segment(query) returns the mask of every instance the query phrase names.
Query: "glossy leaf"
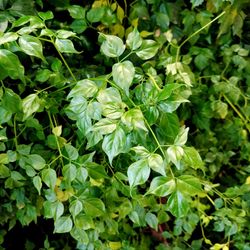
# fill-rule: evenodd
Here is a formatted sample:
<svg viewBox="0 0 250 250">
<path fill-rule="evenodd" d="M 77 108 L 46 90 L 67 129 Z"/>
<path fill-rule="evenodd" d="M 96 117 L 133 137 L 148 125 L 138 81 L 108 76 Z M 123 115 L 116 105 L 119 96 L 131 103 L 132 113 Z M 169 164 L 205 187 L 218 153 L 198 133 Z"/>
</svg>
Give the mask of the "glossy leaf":
<svg viewBox="0 0 250 250">
<path fill-rule="evenodd" d="M 140 35 L 140 34 L 136 28 L 130 33 L 129 33 L 128 37 L 126 41 L 126 43 L 129 47 L 131 50 L 135 50 L 139 48 L 142 44 L 142 39 Z"/>
<path fill-rule="evenodd" d="M 5 33 L 1 38 L 0 36 L 0 45 L 10 42 L 12 42 L 18 39 L 18 35 L 16 33 L 12 32 L 7 32 L 9 33 Z"/>
<path fill-rule="evenodd" d="M 76 166 L 74 164 L 70 163 L 68 164 L 63 166 L 62 171 L 63 175 L 65 179 L 66 180 L 70 182 L 74 180 L 76 178 L 77 170 Z"/>
<path fill-rule="evenodd" d="M 124 45 L 122 40 L 118 37 L 113 35 L 106 35 L 103 34 L 99 35 L 104 37 L 104 40 L 101 46 L 101 49 L 102 53 L 109 57 L 118 57 L 123 54 L 123 53 L 125 49 L 125 45 Z"/>
<path fill-rule="evenodd" d="M 64 216 L 63 216 L 59 218 L 55 221 L 55 225 L 54 232 L 57 233 L 65 233 L 70 232 L 73 226 L 73 223 L 70 217 Z"/>
<path fill-rule="evenodd" d="M 184 154 L 184 151 L 182 147 L 178 146 L 170 146 L 167 150 L 167 154 L 169 158 L 170 161 L 173 162 L 178 169 L 180 168 L 180 161 L 182 158 Z"/>
<path fill-rule="evenodd" d="M 23 111 L 24 115 L 23 120 L 27 119 L 29 117 L 34 113 L 40 108 L 40 100 L 37 94 L 31 94 L 29 95 L 23 99 L 22 104 Z"/>
<path fill-rule="evenodd" d="M 188 203 L 185 197 L 181 192 L 177 190 L 178 191 L 174 191 L 168 199 L 167 204 L 167 208 L 174 216 L 178 217 L 182 217 L 186 215 L 189 209 Z"/>
<path fill-rule="evenodd" d="M 132 187 L 143 184 L 148 180 L 150 173 L 150 166 L 149 168 L 147 159 L 142 159 L 140 160 L 135 162 L 131 164 L 128 168 L 128 169 L 127 173 L 130 186 Z"/>
<path fill-rule="evenodd" d="M 162 157 L 158 154 L 152 153 L 154 154 L 151 154 L 148 158 L 148 164 L 150 168 L 156 172 L 157 172 L 164 176 L 166 175 L 164 163 Z"/>
<path fill-rule="evenodd" d="M 22 35 L 19 39 L 19 44 L 22 51 L 28 55 L 37 57 L 43 60 L 45 60 L 44 56 L 43 55 L 43 48 L 42 44 L 38 38 L 30 35 Z"/>
<path fill-rule="evenodd" d="M 133 65 L 130 61 L 125 61 L 123 62 L 114 64 L 112 68 L 112 74 L 114 81 L 119 87 L 125 91 L 126 95 L 129 95 L 129 88 L 132 83 L 134 77 L 135 71 L 135 69 Z"/>
<path fill-rule="evenodd" d="M 158 51 L 159 47 L 159 45 L 153 40 L 143 40 L 142 44 L 140 48 L 135 54 L 143 60 L 147 60 L 155 56 Z"/>
<path fill-rule="evenodd" d="M 68 39 L 62 39 L 56 38 L 55 43 L 56 48 L 62 53 L 79 53 L 79 52 L 75 50 L 74 46 L 72 41 Z"/>
<path fill-rule="evenodd" d="M 53 189 L 55 187 L 56 183 L 57 177 L 56 173 L 54 169 L 48 168 L 50 169 L 43 169 L 42 172 L 42 179 L 45 184 L 50 188 Z"/>
<path fill-rule="evenodd" d="M 145 217 L 145 220 L 149 226 L 157 231 L 158 229 L 158 219 L 155 214 L 148 212 Z"/>
<path fill-rule="evenodd" d="M 185 147 L 184 150 L 184 155 L 183 160 L 187 166 L 192 168 L 195 169 L 202 169 L 204 172 L 204 164 L 202 160 L 200 155 L 196 149 L 192 147 Z"/>
<path fill-rule="evenodd" d="M 186 193 L 191 196 L 199 194 L 202 192 L 202 189 L 200 180 L 198 178 L 191 175 L 183 175 L 177 178 L 177 186 L 178 190 L 182 192 L 182 193 Z"/>
<path fill-rule="evenodd" d="M 69 210 L 72 216 L 75 217 L 82 211 L 83 207 L 82 202 L 78 200 L 76 200 L 70 203 L 70 205 Z"/>
</svg>

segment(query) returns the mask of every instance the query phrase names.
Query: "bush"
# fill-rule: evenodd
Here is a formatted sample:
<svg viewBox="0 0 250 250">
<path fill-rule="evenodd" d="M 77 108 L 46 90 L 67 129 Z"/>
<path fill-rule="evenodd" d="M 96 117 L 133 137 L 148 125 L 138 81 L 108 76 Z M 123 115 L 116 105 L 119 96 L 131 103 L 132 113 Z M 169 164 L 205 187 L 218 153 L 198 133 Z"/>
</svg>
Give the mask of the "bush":
<svg viewBox="0 0 250 250">
<path fill-rule="evenodd" d="M 135 2 L 98 0 L 81 3 L 77 1 L 7 0 L 1 2 L 0 37 L 0 184 L 0 222 L 2 226 L 0 239 L 1 249 L 124 249 L 212 249 L 250 249 L 249 228 L 250 155 L 249 131 L 250 99 L 249 21 L 247 1 L 200 0 L 180 1 L 141 0 Z M 21 242 L 15 240 L 16 234 L 24 236 Z"/>
</svg>

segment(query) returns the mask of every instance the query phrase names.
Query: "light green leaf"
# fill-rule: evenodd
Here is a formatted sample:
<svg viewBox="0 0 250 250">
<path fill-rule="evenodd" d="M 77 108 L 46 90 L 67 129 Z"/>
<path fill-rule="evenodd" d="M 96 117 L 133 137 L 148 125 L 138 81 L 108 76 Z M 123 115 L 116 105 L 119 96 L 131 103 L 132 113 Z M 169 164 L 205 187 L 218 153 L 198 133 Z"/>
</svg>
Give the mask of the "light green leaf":
<svg viewBox="0 0 250 250">
<path fill-rule="evenodd" d="M 159 45 L 153 40 L 143 40 L 142 44 L 140 48 L 135 54 L 143 60 L 147 60 L 155 56 L 158 51 L 159 47 Z"/>
<path fill-rule="evenodd" d="M 170 194 L 174 191 L 176 187 L 176 183 L 175 180 L 168 177 L 162 176 L 157 176 L 159 177 L 155 177 L 151 182 L 150 187 L 147 193 L 156 195 L 162 197 L 164 197 Z"/>
<path fill-rule="evenodd" d="M 150 153 L 145 147 L 141 146 L 137 146 L 130 149 L 132 150 L 139 156 L 145 158 L 149 156 L 150 154 Z"/>
<path fill-rule="evenodd" d="M 86 180 L 88 176 L 88 172 L 85 168 L 81 167 L 80 166 L 77 170 L 77 172 L 76 179 L 82 183 L 84 183 Z"/>
<path fill-rule="evenodd" d="M 101 34 L 99 35 L 104 38 L 104 40 L 101 46 L 101 50 L 103 54 L 109 57 L 118 57 L 123 54 L 123 53 L 125 49 L 125 45 L 124 45 L 122 40 L 118 37 L 113 35 L 109 35 Z"/>
<path fill-rule="evenodd" d="M 86 245 L 90 242 L 89 241 L 88 235 L 85 231 L 85 230 L 81 228 L 73 227 L 74 228 L 70 231 L 70 235 L 80 243 Z"/>
<path fill-rule="evenodd" d="M 182 175 L 177 178 L 177 188 L 180 192 L 189 194 L 191 196 L 199 194 L 201 194 L 203 190 L 202 191 L 201 181 L 196 177 L 189 175 Z"/>
<path fill-rule="evenodd" d="M 135 73 L 135 69 L 133 65 L 130 61 L 125 61 L 123 62 L 114 64 L 112 68 L 112 74 L 114 81 L 118 86 L 124 90 L 127 96 L 129 95 L 129 88 L 133 80 Z"/>
<path fill-rule="evenodd" d="M 89 102 L 88 106 L 87 107 L 86 113 L 91 119 L 96 120 L 100 120 L 102 117 L 102 110 L 103 106 L 98 102 L 92 101 L 94 102 Z M 112 117 L 108 117 L 111 118 L 112 120 Z"/>
<path fill-rule="evenodd" d="M 73 226 L 73 223 L 70 217 L 68 216 L 63 216 L 59 218 L 55 221 L 55 224 L 54 233 L 65 233 L 70 232 Z"/>
<path fill-rule="evenodd" d="M 140 34 L 136 28 L 134 28 L 134 30 L 132 32 L 128 34 L 128 39 L 127 37 L 126 43 L 130 48 L 131 50 L 135 50 L 139 48 L 140 47 L 142 43 L 142 39 L 140 35 Z"/>
<path fill-rule="evenodd" d="M 105 13 L 105 6 L 100 6 L 102 7 L 91 8 L 87 13 L 87 17 L 88 21 L 92 23 L 99 22 L 103 17 Z"/>
<path fill-rule="evenodd" d="M 75 227 L 80 229 L 87 230 L 92 228 L 93 230 L 95 227 L 95 223 L 94 225 L 93 218 L 91 216 L 81 213 L 79 215 L 78 214 L 74 220 Z"/>
<path fill-rule="evenodd" d="M 51 189 L 55 189 L 54 188 L 56 184 L 57 177 L 56 172 L 54 169 L 48 168 L 50 169 L 43 169 L 42 172 L 42 179 L 45 184 Z"/>
<path fill-rule="evenodd" d="M 64 206 L 63 203 L 58 201 L 52 202 L 48 200 L 43 203 L 44 210 L 44 214 L 45 218 L 54 218 L 56 220 L 63 215 L 64 210 Z"/>
<path fill-rule="evenodd" d="M 71 145 L 69 144 L 65 144 L 64 146 L 66 151 L 69 158 L 69 159 L 74 160 L 76 160 L 77 159 L 79 155 L 77 149 Z"/>
<path fill-rule="evenodd" d="M 154 214 L 150 212 L 148 212 L 145 217 L 145 220 L 146 222 L 149 226 L 157 231 L 158 229 L 158 219 L 155 214 Z"/>
<path fill-rule="evenodd" d="M 68 98 L 80 96 L 87 98 L 93 97 L 97 92 L 98 90 L 98 86 L 97 88 L 96 83 L 90 80 L 86 79 L 80 81 L 78 81 L 74 88 L 71 90 L 67 97 Z"/>
<path fill-rule="evenodd" d="M 37 57 L 45 61 L 45 59 L 43 55 L 43 51 L 42 44 L 38 38 L 30 35 L 22 35 L 19 39 L 19 44 L 22 50 L 22 51 L 28 55 Z"/>
<path fill-rule="evenodd" d="M 82 202 L 78 200 L 74 200 L 74 201 L 70 203 L 70 205 L 69 210 L 71 214 L 73 217 L 73 218 L 77 216 L 83 209 L 83 207 Z"/>
<path fill-rule="evenodd" d="M 21 101 L 22 103 L 20 96 L 18 95 L 12 90 L 6 87 L 2 98 L 1 99 L 1 106 L 12 113 L 16 113 L 22 110 L 22 106 Z"/>
<path fill-rule="evenodd" d="M 22 104 L 23 111 L 24 115 L 23 120 L 25 120 L 34 113 L 40 108 L 40 100 L 37 94 L 31 94 L 29 95 L 23 99 Z"/>
<path fill-rule="evenodd" d="M 49 20 L 54 18 L 53 12 L 52 11 L 48 11 L 46 12 L 38 12 L 39 17 L 41 17 L 44 21 Z"/>
<path fill-rule="evenodd" d="M 174 144 L 178 146 L 182 146 L 186 143 L 188 135 L 189 128 L 185 128 L 184 125 L 180 130 L 176 138 L 175 139 Z"/>
<path fill-rule="evenodd" d="M 18 39 L 18 35 L 16 33 L 12 32 L 7 32 L 9 33 L 6 33 L 2 36 L 0 38 L 0 45 L 10 42 L 14 41 Z"/>
<path fill-rule="evenodd" d="M 18 57 L 13 53 L 8 50 L 2 49 L 0 49 L 0 79 L 2 80 L 6 78 L 8 76 L 12 79 L 20 79 L 24 82 L 25 82 L 24 75 L 24 68 L 21 64 Z"/>
<path fill-rule="evenodd" d="M 91 131 L 98 132 L 102 134 L 103 135 L 109 134 L 116 130 L 117 126 L 117 121 L 107 118 L 103 118 L 92 126 Z"/>
<path fill-rule="evenodd" d="M 97 100 L 102 104 L 107 104 L 112 102 L 113 103 L 122 103 L 121 95 L 120 94 L 118 90 L 112 87 L 104 89 L 103 89 L 98 92 Z"/>
<path fill-rule="evenodd" d="M 84 210 L 86 214 L 94 218 L 97 217 L 102 216 L 105 212 L 105 206 L 103 202 L 100 199 L 96 198 L 87 198 L 89 199 L 85 199 L 83 204 L 84 206 Z"/>
<path fill-rule="evenodd" d="M 167 154 L 171 162 L 173 162 L 177 168 L 178 169 L 180 169 L 180 161 L 184 154 L 184 151 L 182 147 L 178 146 L 170 146 L 167 150 Z"/>
<path fill-rule="evenodd" d="M 166 175 L 164 163 L 162 158 L 159 154 L 153 153 L 154 154 L 150 154 L 150 156 L 148 158 L 148 164 L 150 168 L 156 172 L 157 172 L 164 176 Z"/>
<path fill-rule="evenodd" d="M 67 38 L 76 36 L 76 35 L 75 33 L 71 31 L 65 30 L 59 29 L 61 30 L 57 30 L 56 33 L 56 37 L 60 39 L 67 39 Z"/>
<path fill-rule="evenodd" d="M 150 169 L 148 165 L 148 160 L 145 158 L 131 164 L 128 168 L 127 174 L 128 176 L 128 180 L 131 187 L 132 187 L 143 184 L 148 180 L 150 173 Z"/>
<path fill-rule="evenodd" d="M 6 178 L 10 176 L 10 172 L 11 172 L 9 168 L 6 166 L 2 164 L 0 164 L 0 180 L 2 178 Z"/>
<path fill-rule="evenodd" d="M 178 217 L 182 217 L 186 215 L 189 209 L 189 205 L 185 197 L 181 192 L 177 190 L 178 191 L 173 192 L 169 198 L 168 199 L 167 204 L 167 208 L 174 216 Z"/>
<path fill-rule="evenodd" d="M 122 123 L 124 123 L 130 130 L 135 129 L 141 129 L 145 131 L 148 131 L 144 122 L 144 117 L 140 109 L 134 108 L 132 109 L 131 109 L 125 113 L 123 115 L 121 118 Z"/>
<path fill-rule="evenodd" d="M 184 155 L 183 160 L 186 165 L 192 168 L 197 170 L 198 169 L 202 169 L 204 172 L 204 164 L 200 156 L 200 155 L 196 149 L 192 147 L 184 147 Z"/>
<path fill-rule="evenodd" d="M 116 130 L 110 134 L 105 136 L 102 144 L 102 148 L 107 155 L 109 159 L 110 164 L 112 165 L 113 158 L 119 154 L 122 153 L 126 146 L 126 135 L 124 131 L 121 127 L 118 126 Z"/>
<path fill-rule="evenodd" d="M 66 180 L 70 182 L 74 180 L 76 177 L 77 169 L 75 165 L 71 163 L 68 164 L 63 166 L 62 171 L 63 175 L 65 179 Z"/>
<path fill-rule="evenodd" d="M 40 176 L 35 176 L 32 181 L 33 181 L 33 183 L 39 194 L 40 196 L 41 194 L 42 182 Z"/>
<path fill-rule="evenodd" d="M 192 8 L 194 8 L 200 5 L 205 1 L 203 0 L 190 0 L 190 1 L 192 4 Z"/>
<path fill-rule="evenodd" d="M 82 7 L 78 5 L 70 5 L 68 8 L 68 10 L 70 14 L 71 17 L 75 19 L 83 19 L 85 18 L 85 14 L 86 10 Z"/>
<path fill-rule="evenodd" d="M 123 114 L 124 112 L 125 104 L 123 103 L 110 102 L 110 103 L 102 105 L 102 114 L 108 118 L 111 119 L 116 119 L 120 118 Z"/>
<path fill-rule="evenodd" d="M 74 46 L 71 40 L 67 39 L 60 39 L 56 38 L 55 43 L 56 48 L 62 53 L 79 53 L 79 52 L 75 50 Z"/>
<path fill-rule="evenodd" d="M 28 155 L 27 163 L 32 166 L 35 170 L 39 170 L 43 169 L 46 165 L 46 160 L 45 162 L 44 158 L 37 154 L 30 154 L 32 155 Z"/>
</svg>

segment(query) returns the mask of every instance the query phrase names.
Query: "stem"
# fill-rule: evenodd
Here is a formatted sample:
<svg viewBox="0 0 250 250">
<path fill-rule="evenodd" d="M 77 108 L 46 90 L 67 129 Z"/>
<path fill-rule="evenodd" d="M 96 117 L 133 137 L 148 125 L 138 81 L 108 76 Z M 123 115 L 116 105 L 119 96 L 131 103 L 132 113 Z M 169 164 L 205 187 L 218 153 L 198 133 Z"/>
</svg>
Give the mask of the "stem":
<svg viewBox="0 0 250 250">
<path fill-rule="evenodd" d="M 226 13 L 224 10 L 223 12 L 208 23 L 192 34 L 181 43 L 177 49 L 176 58 L 176 62 L 178 62 L 179 58 L 180 50 L 182 46 L 192 38 L 195 36 L 210 25 L 217 20 Z"/>
<path fill-rule="evenodd" d="M 16 149 L 17 149 L 18 145 L 17 136 L 16 123 L 16 114 L 14 117 L 14 137 L 15 135 L 14 141 Z"/>
<path fill-rule="evenodd" d="M 147 74 L 152 81 L 154 85 L 157 89 L 157 90 L 161 91 L 161 88 L 160 88 L 151 74 L 147 73 Z"/>
</svg>

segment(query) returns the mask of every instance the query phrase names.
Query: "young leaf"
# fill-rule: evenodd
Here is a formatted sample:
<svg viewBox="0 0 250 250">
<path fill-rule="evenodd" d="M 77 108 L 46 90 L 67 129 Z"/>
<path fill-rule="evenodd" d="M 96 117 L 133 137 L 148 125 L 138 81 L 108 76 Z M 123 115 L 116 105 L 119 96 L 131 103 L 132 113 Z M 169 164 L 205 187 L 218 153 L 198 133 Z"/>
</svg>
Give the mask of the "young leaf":
<svg viewBox="0 0 250 250">
<path fill-rule="evenodd" d="M 142 39 L 140 35 L 140 34 L 136 28 L 134 28 L 134 30 L 132 32 L 128 34 L 128 39 L 127 37 L 126 43 L 130 48 L 131 50 L 135 50 L 139 48 L 140 47 L 142 43 Z"/>
<path fill-rule="evenodd" d="M 147 60 L 155 56 L 159 48 L 159 45 L 153 40 L 143 40 L 142 44 L 140 48 L 135 54 L 143 60 Z"/>
<path fill-rule="evenodd" d="M 118 86 L 124 90 L 127 96 L 129 96 L 129 88 L 133 80 L 135 73 L 135 69 L 133 65 L 130 61 L 125 61 L 123 62 L 114 64 L 112 68 L 112 74 L 114 81 Z"/>
<path fill-rule="evenodd" d="M 175 139 L 174 144 L 178 146 L 182 146 L 186 143 L 188 135 L 189 128 L 185 128 L 184 125 L 180 130 L 180 131 L 176 138 Z"/>
<path fill-rule="evenodd" d="M 110 35 L 100 34 L 100 36 L 104 37 L 105 40 L 103 42 L 101 46 L 101 50 L 103 54 L 109 57 L 118 57 L 123 54 L 123 53 L 125 49 L 125 45 L 124 45 L 122 40 L 118 37 L 113 35 Z"/>
<path fill-rule="evenodd" d="M 24 82 L 25 82 L 24 75 L 24 68 L 21 64 L 18 57 L 15 54 L 8 50 L 2 49 L 0 49 L 0 79 L 2 80 L 6 78 L 8 76 L 12 79 L 20 79 Z"/>
<path fill-rule="evenodd" d="M 148 165 L 148 162 L 146 158 L 145 158 L 131 164 L 128 169 L 127 173 L 130 186 L 132 187 L 143 184 L 148 180 L 150 173 L 150 169 Z"/>
<path fill-rule="evenodd" d="M 122 153 L 126 146 L 126 135 L 124 131 L 121 127 L 118 126 L 116 130 L 110 134 L 105 136 L 102 144 L 102 148 L 107 155 L 109 159 L 110 164 L 112 165 L 113 158 L 119 154 Z"/>
<path fill-rule="evenodd" d="M 180 161 L 184 154 L 184 151 L 182 147 L 178 146 L 170 146 L 167 150 L 167 154 L 171 162 L 173 162 L 177 168 L 178 170 L 180 167 Z"/>
<path fill-rule="evenodd" d="M 48 168 L 50 169 L 43 169 L 42 172 L 42 179 L 45 184 L 51 189 L 55 189 L 54 188 L 56 184 L 57 177 L 56 172 L 54 169 Z"/>
<path fill-rule="evenodd" d="M 79 52 L 75 50 L 74 46 L 71 40 L 67 39 L 62 39 L 56 38 L 55 43 L 56 48 L 62 53 L 79 53 Z"/>
<path fill-rule="evenodd" d="M 178 191 L 173 192 L 169 198 L 168 197 L 167 205 L 167 209 L 175 216 L 179 218 L 180 217 L 182 217 L 186 215 L 189 209 L 189 206 L 187 201 L 185 197 L 181 192 L 177 190 Z"/>
<path fill-rule="evenodd" d="M 71 214 L 73 217 L 74 218 L 82 211 L 83 207 L 82 202 L 78 200 L 74 200 L 74 201 L 70 203 L 70 205 L 69 210 Z"/>
<path fill-rule="evenodd" d="M 38 38 L 30 35 L 22 35 L 19 39 L 19 44 L 22 50 L 22 51 L 28 55 L 37 57 L 45 61 L 45 59 L 43 55 L 43 51 L 42 44 Z"/>
<path fill-rule="evenodd" d="M 42 182 L 40 176 L 35 176 L 32 181 L 33 181 L 33 183 L 39 194 L 40 196 L 41 194 Z M 0 171 L 1 172 L 1 169 Z M 0 175 L 1 177 L 1 174 Z"/>
<path fill-rule="evenodd" d="M 25 120 L 34 113 L 40 108 L 40 100 L 37 94 L 31 94 L 29 95 L 23 99 L 22 104 L 23 111 L 24 115 L 23 120 Z"/>
<path fill-rule="evenodd" d="M 87 98 L 93 97 L 97 92 L 98 90 L 98 86 L 97 88 L 96 83 L 90 80 L 86 79 L 80 81 L 78 81 L 74 88 L 71 90 L 67 97 L 68 98 L 80 96 Z"/>
<path fill-rule="evenodd" d="M 85 231 L 85 230 L 81 228 L 73 227 L 74 228 L 70 231 L 70 235 L 80 243 L 86 245 L 90 242 L 89 241 L 88 235 Z"/>
<path fill-rule="evenodd" d="M 150 155 L 148 159 L 148 164 L 150 168 L 156 172 L 157 172 L 164 176 L 166 175 L 164 163 L 162 157 L 158 154 L 154 153 Z"/>
<path fill-rule="evenodd" d="M 1 38 L 0 36 L 0 45 L 10 42 L 14 41 L 18 39 L 18 35 L 16 33 L 12 32 L 7 32 L 9 33 L 5 33 Z"/>
<path fill-rule="evenodd" d="M 137 146 L 130 149 L 132 150 L 139 156 L 145 158 L 149 156 L 150 154 L 150 153 L 145 147 L 141 146 Z"/>
<path fill-rule="evenodd" d="M 147 193 L 154 194 L 161 197 L 164 197 L 170 194 L 174 191 L 176 187 L 176 183 L 175 180 L 168 177 L 162 176 L 157 176 L 159 177 L 155 177 L 151 182 L 150 187 Z"/>
<path fill-rule="evenodd" d="M 68 216 L 63 216 L 59 218 L 55 221 L 55 224 L 54 233 L 66 233 L 71 231 L 73 224 L 73 223 L 70 217 Z"/>
</svg>

